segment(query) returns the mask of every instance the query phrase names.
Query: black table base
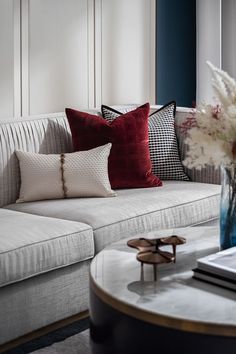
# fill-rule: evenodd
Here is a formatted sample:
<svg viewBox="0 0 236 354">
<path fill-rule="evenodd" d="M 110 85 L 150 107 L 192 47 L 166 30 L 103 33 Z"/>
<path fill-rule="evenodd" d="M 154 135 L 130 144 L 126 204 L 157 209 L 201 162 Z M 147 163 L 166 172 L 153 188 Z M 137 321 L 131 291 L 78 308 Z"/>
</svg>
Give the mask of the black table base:
<svg viewBox="0 0 236 354">
<path fill-rule="evenodd" d="M 134 318 L 123 313 L 103 302 L 95 293 L 91 288 L 90 293 L 90 311 L 91 319 L 90 326 L 92 350 L 93 354 L 185 354 L 236 354 L 236 338 L 232 337 L 218 336 L 187 332 L 156 325 Z"/>
</svg>

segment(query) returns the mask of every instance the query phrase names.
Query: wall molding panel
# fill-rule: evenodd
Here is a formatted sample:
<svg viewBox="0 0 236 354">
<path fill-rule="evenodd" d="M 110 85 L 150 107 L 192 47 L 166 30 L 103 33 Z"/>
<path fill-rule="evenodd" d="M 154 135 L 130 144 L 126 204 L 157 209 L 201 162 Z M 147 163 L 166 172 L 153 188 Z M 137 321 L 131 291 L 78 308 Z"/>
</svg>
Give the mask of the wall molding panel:
<svg viewBox="0 0 236 354">
<path fill-rule="evenodd" d="M 226 1 L 222 1 L 222 68 L 228 72 L 232 76 L 236 79 L 236 43 L 235 39 L 236 29 L 236 0 L 228 0 Z"/>
<path fill-rule="evenodd" d="M 156 103 L 156 1 L 150 1 L 150 35 L 150 48 L 149 61 L 150 59 L 149 68 L 150 91 L 149 94 L 151 103 L 154 104 Z"/>
<path fill-rule="evenodd" d="M 97 39 L 98 47 L 96 61 L 96 66 L 102 68 L 96 72 L 101 74 L 101 78 L 97 76 L 97 84 L 101 81 L 101 98 L 98 97 L 97 104 L 101 101 L 105 104 L 138 103 L 148 102 L 155 103 L 155 69 L 156 65 L 155 60 L 155 20 L 156 16 L 155 9 L 156 0 L 99 0 L 96 7 L 97 13 L 95 17 L 101 19 L 101 45 L 98 44 L 99 39 Z M 100 22 L 96 26 L 96 32 L 100 34 Z M 101 50 L 101 65 L 99 57 L 100 55 L 99 50 Z M 99 96 L 99 89 L 97 86 L 97 95 Z"/>
<path fill-rule="evenodd" d="M 30 114 L 29 99 L 30 92 L 29 91 L 29 0 L 21 0 L 21 74 L 21 94 L 22 102 L 21 115 L 23 116 L 27 116 Z"/>
<path fill-rule="evenodd" d="M 14 0 L 13 5 L 13 12 L 14 20 L 13 18 L 14 34 L 14 48 L 13 52 L 14 70 L 14 88 L 13 99 L 14 103 L 13 116 L 18 117 L 22 116 L 21 103 L 21 1 L 19 0 Z"/>
<path fill-rule="evenodd" d="M 5 56 L 0 59 L 0 95 L 3 101 L 0 107 L 0 117 L 15 117 L 57 112 L 62 111 L 67 107 L 78 109 L 85 109 L 100 108 L 102 103 L 110 104 L 155 102 L 155 34 L 155 0 L 33 0 L 0 0 L 0 18 L 2 12 L 2 21 L 0 21 L 0 29 L 3 34 L 0 38 L 0 48 Z"/>
<path fill-rule="evenodd" d="M 0 5 L 0 77 L 0 119 L 3 118 L 13 116 L 20 116 L 21 112 L 20 81 L 20 65 L 21 67 L 20 58 L 20 0 L 1 0 Z"/>
<path fill-rule="evenodd" d="M 205 62 L 209 60 L 218 67 L 226 71 L 233 77 L 236 79 L 236 43 L 235 39 L 236 27 L 236 0 L 230 0 L 224 1 L 222 0 L 198 0 L 197 3 L 197 101 L 199 102 L 203 101 L 211 103 L 215 103 L 214 94 L 211 83 L 212 75 Z"/>
<path fill-rule="evenodd" d="M 101 109 L 100 108 L 100 107 L 103 101 L 102 100 L 102 85 L 103 87 L 102 78 L 102 23 L 103 19 L 102 14 L 103 0 L 94 0 L 94 9 L 95 13 L 94 20 L 94 30 L 95 34 L 94 39 L 94 83 L 95 87 L 94 98 L 94 107 Z"/>
<path fill-rule="evenodd" d="M 87 23 L 88 39 L 87 43 L 88 49 L 87 47 L 88 53 L 88 108 L 91 109 L 95 107 L 96 105 L 95 98 L 96 100 L 95 81 L 95 28 L 95 4 L 96 0 L 88 0 L 87 5 L 88 3 L 88 12 L 87 19 L 88 17 Z"/>
<path fill-rule="evenodd" d="M 197 104 L 203 101 L 208 102 L 214 102 L 214 93 L 211 86 L 211 74 L 205 62 L 209 60 L 215 65 L 221 68 L 222 64 L 222 4 L 221 0 L 199 0 L 196 2 L 197 20 L 197 93 Z"/>
</svg>

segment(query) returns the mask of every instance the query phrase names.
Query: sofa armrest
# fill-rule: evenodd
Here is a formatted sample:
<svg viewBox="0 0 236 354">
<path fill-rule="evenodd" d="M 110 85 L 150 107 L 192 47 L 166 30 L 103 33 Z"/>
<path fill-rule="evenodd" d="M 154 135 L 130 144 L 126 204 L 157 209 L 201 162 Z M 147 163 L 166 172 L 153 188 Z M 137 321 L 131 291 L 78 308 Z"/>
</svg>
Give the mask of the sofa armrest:
<svg viewBox="0 0 236 354">
<path fill-rule="evenodd" d="M 187 175 L 190 177 L 191 181 L 200 182 L 205 183 L 220 184 L 220 168 L 216 168 L 213 166 L 207 166 L 201 169 L 202 170 L 197 170 L 196 168 L 190 169 L 184 166 L 184 169 Z M 178 141 L 180 156 L 181 161 L 182 161 L 186 158 L 187 150 L 188 152 L 188 147 L 185 143 L 185 134 L 181 131 L 180 126 L 186 118 L 194 110 L 189 108 L 184 108 L 178 107 L 177 109 L 175 121 L 176 123 L 176 133 Z"/>
<path fill-rule="evenodd" d="M 191 169 L 187 169 L 185 166 L 184 169 L 186 173 L 190 178 L 191 181 L 198 182 L 215 184 L 219 184 L 221 183 L 220 174 L 220 170 L 218 167 L 216 170 L 214 166 L 207 166 L 199 170 L 194 169 L 196 168 Z"/>
</svg>

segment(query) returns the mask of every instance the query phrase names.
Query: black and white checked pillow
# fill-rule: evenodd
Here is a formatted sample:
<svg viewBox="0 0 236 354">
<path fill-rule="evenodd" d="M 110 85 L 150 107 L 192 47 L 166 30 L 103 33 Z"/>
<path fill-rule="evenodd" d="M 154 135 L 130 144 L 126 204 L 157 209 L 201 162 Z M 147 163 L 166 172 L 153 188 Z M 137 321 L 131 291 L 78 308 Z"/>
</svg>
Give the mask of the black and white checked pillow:
<svg viewBox="0 0 236 354">
<path fill-rule="evenodd" d="M 174 120 L 176 109 L 176 103 L 173 101 L 149 114 L 149 143 L 150 155 L 152 163 L 152 172 L 163 180 L 189 180 L 189 178 L 184 171 L 179 155 L 177 139 L 175 133 Z M 133 106 L 118 111 L 106 105 L 102 105 L 101 108 L 103 117 L 106 121 L 111 122 L 122 114 L 123 114 L 136 108 Z"/>
</svg>

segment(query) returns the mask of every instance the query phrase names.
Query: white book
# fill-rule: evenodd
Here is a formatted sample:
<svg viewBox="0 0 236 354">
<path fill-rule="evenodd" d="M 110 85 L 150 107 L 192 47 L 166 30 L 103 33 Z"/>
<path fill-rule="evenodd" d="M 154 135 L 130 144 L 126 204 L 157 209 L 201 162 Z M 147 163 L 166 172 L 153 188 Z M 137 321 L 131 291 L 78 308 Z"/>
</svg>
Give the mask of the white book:
<svg viewBox="0 0 236 354">
<path fill-rule="evenodd" d="M 206 272 L 197 268 L 195 269 L 193 269 L 193 277 L 196 279 L 200 280 L 216 285 L 221 286 L 228 289 L 236 291 L 236 281 L 226 278 L 216 274 Z"/>
<path fill-rule="evenodd" d="M 208 256 L 201 258 L 197 260 L 197 268 L 206 272 L 219 275 L 229 279 L 236 280 L 236 247 L 232 247 L 232 248 L 227 249 Z"/>
</svg>

